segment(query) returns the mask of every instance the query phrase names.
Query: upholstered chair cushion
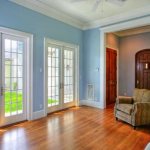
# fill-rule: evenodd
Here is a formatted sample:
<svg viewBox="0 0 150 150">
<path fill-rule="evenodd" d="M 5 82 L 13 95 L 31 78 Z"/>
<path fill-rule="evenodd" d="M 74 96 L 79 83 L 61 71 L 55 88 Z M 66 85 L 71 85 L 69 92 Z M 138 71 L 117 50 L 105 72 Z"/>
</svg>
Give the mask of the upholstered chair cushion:
<svg viewBox="0 0 150 150">
<path fill-rule="evenodd" d="M 117 106 L 117 110 L 121 111 L 130 115 L 131 115 L 133 109 L 133 105 L 131 104 L 118 104 Z"/>
<path fill-rule="evenodd" d="M 142 97 L 144 93 L 145 90 L 146 92 L 146 89 L 139 89 L 135 88 L 133 93 L 133 97 L 134 103 L 137 102 L 141 102 L 142 101 Z"/>
<path fill-rule="evenodd" d="M 142 99 L 142 102 L 150 102 L 150 90 L 145 90 L 147 91 L 144 91 Z"/>
</svg>

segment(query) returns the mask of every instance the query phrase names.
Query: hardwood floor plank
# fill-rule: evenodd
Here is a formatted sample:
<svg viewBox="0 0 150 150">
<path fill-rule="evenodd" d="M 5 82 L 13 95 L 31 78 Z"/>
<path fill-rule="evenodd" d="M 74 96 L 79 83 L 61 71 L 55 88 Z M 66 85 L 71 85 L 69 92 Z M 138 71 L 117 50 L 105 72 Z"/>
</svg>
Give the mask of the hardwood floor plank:
<svg viewBox="0 0 150 150">
<path fill-rule="evenodd" d="M 44 118 L 38 120 L 27 122 L 20 123 L 12 126 L 0 129 L 0 150 L 114 150 L 143 150 L 148 142 L 150 141 L 150 126 L 146 126 L 138 127 L 135 131 L 130 125 L 125 123 L 121 121 L 116 121 L 113 114 L 113 106 L 106 109 L 102 110 L 95 108 L 83 106 L 84 107 L 75 107 L 64 111 L 58 112 L 51 114 Z"/>
</svg>

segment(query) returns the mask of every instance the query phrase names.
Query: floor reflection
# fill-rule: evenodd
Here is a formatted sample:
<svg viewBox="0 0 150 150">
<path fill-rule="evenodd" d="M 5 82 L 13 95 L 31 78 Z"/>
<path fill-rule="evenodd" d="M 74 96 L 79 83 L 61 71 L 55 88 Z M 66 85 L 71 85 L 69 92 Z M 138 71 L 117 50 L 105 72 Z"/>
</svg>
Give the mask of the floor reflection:
<svg viewBox="0 0 150 150">
<path fill-rule="evenodd" d="M 2 129 L 6 132 L 2 133 L 4 134 L 0 136 L 0 150 L 16 150 L 20 149 L 22 150 L 27 149 L 27 140 L 26 142 L 27 138 L 24 128 L 20 127 L 15 127 L 15 128 L 6 130 Z"/>
</svg>

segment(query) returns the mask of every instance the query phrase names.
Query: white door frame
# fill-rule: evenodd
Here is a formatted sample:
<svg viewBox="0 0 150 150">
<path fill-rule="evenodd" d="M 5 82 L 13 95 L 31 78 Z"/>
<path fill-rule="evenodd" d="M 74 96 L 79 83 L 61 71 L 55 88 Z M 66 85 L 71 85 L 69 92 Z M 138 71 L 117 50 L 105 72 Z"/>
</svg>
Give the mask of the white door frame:
<svg viewBox="0 0 150 150">
<path fill-rule="evenodd" d="M 146 17 L 139 18 L 132 20 L 128 20 L 130 21 L 123 22 L 116 24 L 111 25 L 103 27 L 100 28 L 100 108 L 104 109 L 105 107 L 106 109 L 106 33 L 118 31 L 122 30 L 129 29 L 142 26 L 150 25 L 150 16 L 144 16 Z M 119 68 L 118 69 L 119 71 Z"/>
<path fill-rule="evenodd" d="M 15 30 L 3 27 L 0 27 L 0 33 L 4 34 L 8 34 L 8 35 L 21 37 L 25 38 L 26 42 L 26 47 L 27 45 L 26 50 L 27 50 L 26 55 L 27 55 L 26 58 L 27 59 L 26 62 L 26 69 L 27 73 L 26 80 L 27 78 L 26 89 L 26 103 L 27 103 L 26 107 L 27 120 L 32 120 L 33 118 L 33 35 L 29 33 L 27 33 L 20 31 Z"/>
<path fill-rule="evenodd" d="M 75 98 L 76 104 L 74 105 L 79 106 L 79 46 L 77 45 L 72 44 L 63 42 L 61 41 L 59 41 L 47 38 L 44 38 L 44 67 L 43 65 L 44 71 L 44 82 L 43 87 L 44 91 L 46 91 L 46 84 L 45 84 L 47 81 L 47 71 L 46 73 L 47 67 L 46 69 L 47 61 L 46 63 L 47 57 L 46 53 L 47 49 L 47 46 L 46 46 L 48 42 L 52 44 L 55 44 L 59 46 L 60 44 L 60 46 L 74 48 L 75 50 L 75 70 L 74 68 L 75 72 L 75 81 L 74 79 L 75 85 Z M 45 97 L 43 97 L 44 101 L 44 116 L 46 116 L 48 112 L 47 109 L 47 97 L 45 92 L 44 92 L 43 96 Z"/>
</svg>

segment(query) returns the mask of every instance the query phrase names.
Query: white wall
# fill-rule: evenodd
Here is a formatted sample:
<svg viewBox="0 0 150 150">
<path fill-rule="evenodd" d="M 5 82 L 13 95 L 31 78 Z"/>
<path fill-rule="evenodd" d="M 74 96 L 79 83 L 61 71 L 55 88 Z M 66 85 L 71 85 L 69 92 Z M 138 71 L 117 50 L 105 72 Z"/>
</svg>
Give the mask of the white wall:
<svg viewBox="0 0 150 150">
<path fill-rule="evenodd" d="M 134 87 L 135 87 L 135 54 L 139 51 L 143 49 L 150 49 L 150 32 L 148 33 L 144 33 L 131 36 L 124 37 L 120 38 L 119 58 L 119 94 L 120 95 L 125 95 L 132 96 Z"/>
<path fill-rule="evenodd" d="M 106 47 L 113 48 L 111 49 L 118 50 L 119 48 L 119 37 L 112 33 L 107 33 L 106 36 Z"/>
</svg>

